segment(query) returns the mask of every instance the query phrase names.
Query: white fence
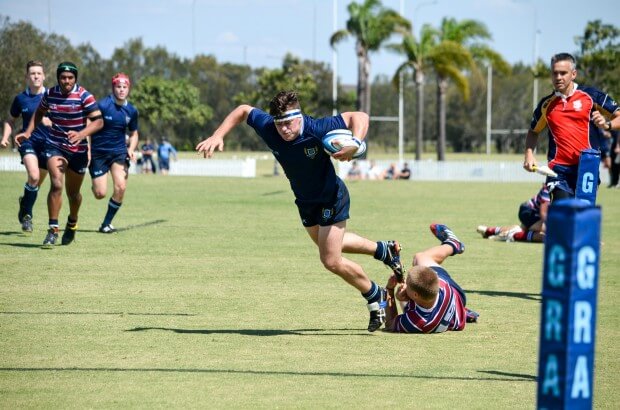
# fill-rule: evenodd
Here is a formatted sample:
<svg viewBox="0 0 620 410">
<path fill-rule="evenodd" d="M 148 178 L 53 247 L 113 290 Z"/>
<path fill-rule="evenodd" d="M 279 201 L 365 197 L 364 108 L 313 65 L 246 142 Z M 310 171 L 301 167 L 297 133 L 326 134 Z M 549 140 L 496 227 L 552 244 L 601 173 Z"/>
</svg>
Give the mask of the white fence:
<svg viewBox="0 0 620 410">
<path fill-rule="evenodd" d="M 544 176 L 524 171 L 520 161 L 449 161 L 441 162 L 429 160 L 431 161 L 408 161 L 411 171 L 411 181 L 466 181 L 473 182 L 477 181 L 488 182 L 544 182 Z M 170 175 L 215 176 L 252 178 L 256 177 L 256 159 L 252 158 L 223 160 L 213 159 L 183 159 L 170 162 Z M 15 171 L 24 172 L 18 156 L 11 155 L 9 156 L 0 156 L 0 171 Z M 337 162 L 337 171 L 341 178 L 345 179 L 352 163 L 344 162 Z M 607 169 L 601 167 L 600 172 L 601 183 L 606 186 L 609 182 L 609 174 Z M 387 160 L 383 161 L 375 161 L 375 165 L 382 170 L 388 168 L 393 161 Z M 369 161 L 357 161 L 363 174 L 367 173 L 370 165 Z M 129 173 L 135 173 L 139 171 L 133 163 Z"/>
<path fill-rule="evenodd" d="M 407 161 L 411 170 L 411 181 L 461 181 L 474 182 L 478 181 L 487 182 L 543 182 L 545 177 L 540 174 L 525 172 L 520 161 L 445 161 L 441 162 L 431 160 L 427 161 Z M 338 162 L 338 175 L 345 180 L 352 163 L 346 162 Z M 382 170 L 387 169 L 391 164 L 396 163 L 399 170 L 403 167 L 397 164 L 397 161 L 374 161 L 376 167 Z M 609 171 L 601 166 L 600 173 L 601 183 L 606 185 L 609 180 Z M 363 176 L 367 173 L 370 166 L 370 161 L 357 161 L 360 166 Z"/>
<path fill-rule="evenodd" d="M 181 159 L 177 161 L 170 161 L 170 175 L 212 176 L 225 177 L 237 177 L 252 178 L 256 177 L 256 159 L 252 158 L 240 159 L 220 160 L 212 159 L 199 159 L 195 160 Z M 0 171 L 24 171 L 23 165 L 21 165 L 19 156 L 12 155 L 10 156 L 0 156 Z M 139 172 L 139 167 L 131 163 L 130 172 L 134 174 Z"/>
</svg>

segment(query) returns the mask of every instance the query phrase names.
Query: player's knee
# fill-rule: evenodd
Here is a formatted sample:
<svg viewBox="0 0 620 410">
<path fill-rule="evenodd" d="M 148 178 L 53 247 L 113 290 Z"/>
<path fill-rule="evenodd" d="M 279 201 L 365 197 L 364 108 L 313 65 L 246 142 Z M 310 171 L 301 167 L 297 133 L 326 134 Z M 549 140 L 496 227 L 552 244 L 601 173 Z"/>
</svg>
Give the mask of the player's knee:
<svg viewBox="0 0 620 410">
<path fill-rule="evenodd" d="M 414 255 L 413 260 L 412 262 L 413 266 L 424 264 L 428 258 L 428 254 L 426 252 L 422 251 L 420 252 L 418 252 Z"/>
<path fill-rule="evenodd" d="M 62 179 L 52 178 L 50 182 L 50 193 L 55 194 L 61 194 L 62 192 L 63 187 L 63 183 Z"/>
<path fill-rule="evenodd" d="M 95 198 L 99 200 L 105 198 L 106 194 L 106 192 L 101 190 L 97 190 L 93 188 L 93 193 Z"/>
<path fill-rule="evenodd" d="M 334 273 L 338 273 L 340 270 L 342 262 L 342 258 L 339 256 L 340 257 L 332 256 L 321 256 L 321 261 L 324 267 L 328 270 Z"/>
<path fill-rule="evenodd" d="M 126 185 L 124 184 L 119 184 L 114 187 L 114 196 L 117 197 L 123 197 L 126 190 Z"/>
<path fill-rule="evenodd" d="M 28 179 L 28 183 L 31 187 L 35 187 L 39 186 L 40 178 L 37 176 L 29 176 Z"/>
</svg>

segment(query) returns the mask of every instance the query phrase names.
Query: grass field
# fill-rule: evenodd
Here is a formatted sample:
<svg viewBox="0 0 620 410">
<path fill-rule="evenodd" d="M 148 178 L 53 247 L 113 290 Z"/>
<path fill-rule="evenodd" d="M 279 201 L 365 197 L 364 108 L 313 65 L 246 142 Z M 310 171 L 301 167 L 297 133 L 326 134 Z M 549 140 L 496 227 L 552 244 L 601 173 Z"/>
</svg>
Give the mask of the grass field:
<svg viewBox="0 0 620 410">
<path fill-rule="evenodd" d="M 518 204 L 536 192 L 536 184 L 424 183 L 409 181 L 362 181 L 348 184 L 353 201 L 348 229 L 373 239 L 399 239 L 408 262 L 415 251 L 437 243 L 427 228 L 433 220 L 448 223 L 468 246 L 465 253 L 446 261 L 445 266 L 468 293 L 468 305 L 482 314 L 480 323 L 466 326 L 465 331 L 434 335 L 400 335 L 366 332 L 368 314 L 363 300 L 355 290 L 322 268 L 317 251 L 299 223 L 287 181 L 282 177 L 247 179 L 132 175 L 123 207 L 113 223 L 121 231 L 113 236 L 96 233 L 108 202 L 93 200 L 86 181 L 76 244 L 47 250 L 40 249 L 47 223 L 45 200 L 48 182 L 35 207 L 35 234 L 22 235 L 17 222 L 17 199 L 26 176 L 22 173 L 0 173 L 0 408 L 379 408 L 533 408 L 535 404 L 542 256 L 542 245 L 498 243 L 481 239 L 474 229 L 480 223 L 515 224 Z M 603 243 L 599 294 L 595 397 L 596 408 L 620 407 L 618 331 L 620 290 L 620 191 L 601 188 L 598 199 L 603 209 Z M 384 284 L 390 271 L 370 257 L 353 256 L 377 282 Z M 61 216 L 63 226 L 67 213 L 66 201 Z"/>
</svg>

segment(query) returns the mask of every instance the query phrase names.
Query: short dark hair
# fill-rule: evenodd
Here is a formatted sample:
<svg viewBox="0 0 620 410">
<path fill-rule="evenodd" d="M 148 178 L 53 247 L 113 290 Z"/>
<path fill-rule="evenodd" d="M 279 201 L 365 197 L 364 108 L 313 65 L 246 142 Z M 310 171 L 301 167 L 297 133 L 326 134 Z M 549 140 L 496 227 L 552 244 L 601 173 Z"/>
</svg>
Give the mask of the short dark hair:
<svg viewBox="0 0 620 410">
<path fill-rule="evenodd" d="M 298 95 L 296 91 L 292 91 L 281 91 L 271 100 L 269 104 L 270 108 L 270 115 L 275 116 L 281 115 L 287 111 L 291 109 L 300 108 L 300 105 Z"/>
<path fill-rule="evenodd" d="M 42 62 L 38 60 L 31 60 L 27 62 L 26 67 L 26 73 L 28 73 L 30 67 L 41 67 L 43 70 L 44 72 L 44 66 Z"/>
<path fill-rule="evenodd" d="M 571 64 L 573 70 L 577 69 L 576 68 L 576 60 L 574 56 L 572 54 L 568 53 L 559 53 L 552 56 L 551 61 L 551 68 L 556 63 L 560 61 L 569 61 Z"/>
<path fill-rule="evenodd" d="M 429 267 L 416 265 L 409 270 L 406 280 L 406 286 L 417 293 L 423 300 L 432 300 L 436 298 L 439 291 L 439 280 L 436 272 Z"/>
</svg>

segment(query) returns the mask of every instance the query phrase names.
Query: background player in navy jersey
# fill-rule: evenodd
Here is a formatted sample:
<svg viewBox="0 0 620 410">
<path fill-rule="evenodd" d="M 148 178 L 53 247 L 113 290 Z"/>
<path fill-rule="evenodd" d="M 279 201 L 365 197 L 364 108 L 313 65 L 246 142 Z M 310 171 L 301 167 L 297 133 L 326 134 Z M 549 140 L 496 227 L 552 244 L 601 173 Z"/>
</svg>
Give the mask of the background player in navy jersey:
<svg viewBox="0 0 620 410">
<path fill-rule="evenodd" d="M 113 193 L 108 203 L 107 212 L 99 229 L 100 233 L 113 233 L 117 231 L 112 224 L 112 220 L 121 206 L 126 188 L 130 160 L 133 161 L 135 156 L 134 152 L 138 143 L 138 110 L 127 101 L 131 85 L 129 77 L 123 73 L 116 73 L 112 79 L 112 87 L 113 93 L 98 103 L 104 122 L 103 128 L 91 136 L 91 161 L 89 165 L 89 170 L 92 180 L 92 190 L 96 199 L 104 199 L 107 193 L 107 173 L 111 173 L 113 184 Z M 129 143 L 127 146 L 126 131 L 129 136 Z"/>
<path fill-rule="evenodd" d="M 151 141 L 151 140 L 147 138 L 144 144 L 141 146 L 143 173 L 147 173 L 151 172 L 156 173 L 156 167 L 154 162 L 153 157 L 155 151 L 155 147 Z"/>
<path fill-rule="evenodd" d="M 23 196 L 19 197 L 19 207 L 18 218 L 24 232 L 33 232 L 33 207 L 38 195 L 39 188 L 47 175 L 47 160 L 44 153 L 46 139 L 48 135 L 48 129 L 51 125 L 49 118 L 44 117 L 38 127 L 34 129 L 30 139 L 22 143 L 19 148 L 20 155 L 27 172 L 27 181 L 24 186 Z M 4 124 L 3 134 L 0 144 L 3 148 L 9 146 L 9 138 L 15 127 L 15 122 L 18 117 L 22 116 L 22 127 L 20 132 L 26 131 L 32 117 L 37 109 L 45 89 L 43 84 L 45 77 L 43 62 L 37 61 L 29 61 L 26 66 L 26 78 L 27 86 L 25 90 L 14 98 L 10 109 L 9 118 Z"/>
<path fill-rule="evenodd" d="M 520 225 L 494 226 L 481 225 L 477 227 L 477 232 L 481 234 L 483 238 L 487 238 L 500 241 L 512 242 L 516 241 L 525 242 L 544 242 L 546 228 L 545 224 L 550 198 L 549 190 L 545 183 L 536 195 L 519 205 L 518 217 L 521 223 Z"/>
<path fill-rule="evenodd" d="M 397 282 L 395 275 L 390 278 L 386 286 L 388 293 L 388 305 L 386 309 L 386 330 L 394 332 L 411 333 L 438 333 L 451 330 L 456 331 L 463 330 L 467 322 L 476 322 L 479 314 L 466 308 L 466 296 L 462 289 L 440 265 L 449 256 L 463 253 L 464 245 L 447 226 L 439 224 L 432 224 L 430 228 L 433 234 L 441 241 L 441 245 L 414 254 L 413 267 L 408 270 L 405 282 L 395 293 Z M 403 313 L 399 315 L 397 310 L 396 299 L 404 304 Z"/>
<path fill-rule="evenodd" d="M 374 331 L 381 327 L 385 319 L 385 290 L 369 279 L 360 265 L 342 256 L 342 252 L 373 255 L 402 276 L 402 269 L 399 256 L 400 246 L 396 241 L 384 241 L 374 242 L 350 232 L 346 232 L 346 221 L 349 217 L 349 193 L 343 181 L 337 177 L 330 157 L 322 148 L 322 137 L 331 130 L 349 128 L 359 139 L 364 139 L 368 129 L 369 119 L 367 114 L 360 112 L 347 112 L 331 117 L 315 119 L 302 113 L 296 92 L 282 91 L 270 101 L 270 114 L 249 105 L 240 105 L 229 114 L 211 136 L 197 145 L 196 149 L 207 158 L 211 157 L 216 149 L 222 152 L 224 145 L 224 137 L 237 125 L 247 122 L 265 142 L 284 170 L 294 194 L 302 223 L 313 241 L 318 246 L 321 260 L 325 268 L 334 273 L 361 292 L 367 302 L 370 313 L 369 331 Z M 332 156 L 339 160 L 351 160 L 357 148 L 348 146 Z"/>
<path fill-rule="evenodd" d="M 88 144 L 85 138 L 102 128 L 103 122 L 97 103 L 93 95 L 77 83 L 79 69 L 71 62 L 63 62 L 56 69 L 58 85 L 46 91 L 43 95 L 39 106 L 25 131 L 14 138 L 18 144 L 30 138 L 34 130 L 41 122 L 46 113 L 52 122 L 45 148 L 51 185 L 48 200 L 49 229 L 43 243 L 43 247 L 51 247 L 57 243 L 59 229 L 58 217 L 62 206 L 62 191 L 65 186 L 70 208 L 67 225 L 61 240 L 62 245 L 69 245 L 74 239 L 77 228 L 78 214 L 82 199 L 80 190 L 88 163 Z"/>
<path fill-rule="evenodd" d="M 548 166 L 559 176 L 547 178 L 552 200 L 574 197 L 576 188 L 579 161 L 581 152 L 586 149 L 599 148 L 598 133 L 591 128 L 592 124 L 605 129 L 620 129 L 620 110 L 615 101 L 607 94 L 595 88 L 582 86 L 574 82 L 577 74 L 575 57 L 567 53 L 558 53 L 551 58 L 551 76 L 554 92 L 542 99 L 536 107 L 527 136 L 523 168 L 531 172 L 535 172 L 536 160 L 533 152 L 536 147 L 539 133 L 548 127 L 549 137 Z"/>
</svg>

